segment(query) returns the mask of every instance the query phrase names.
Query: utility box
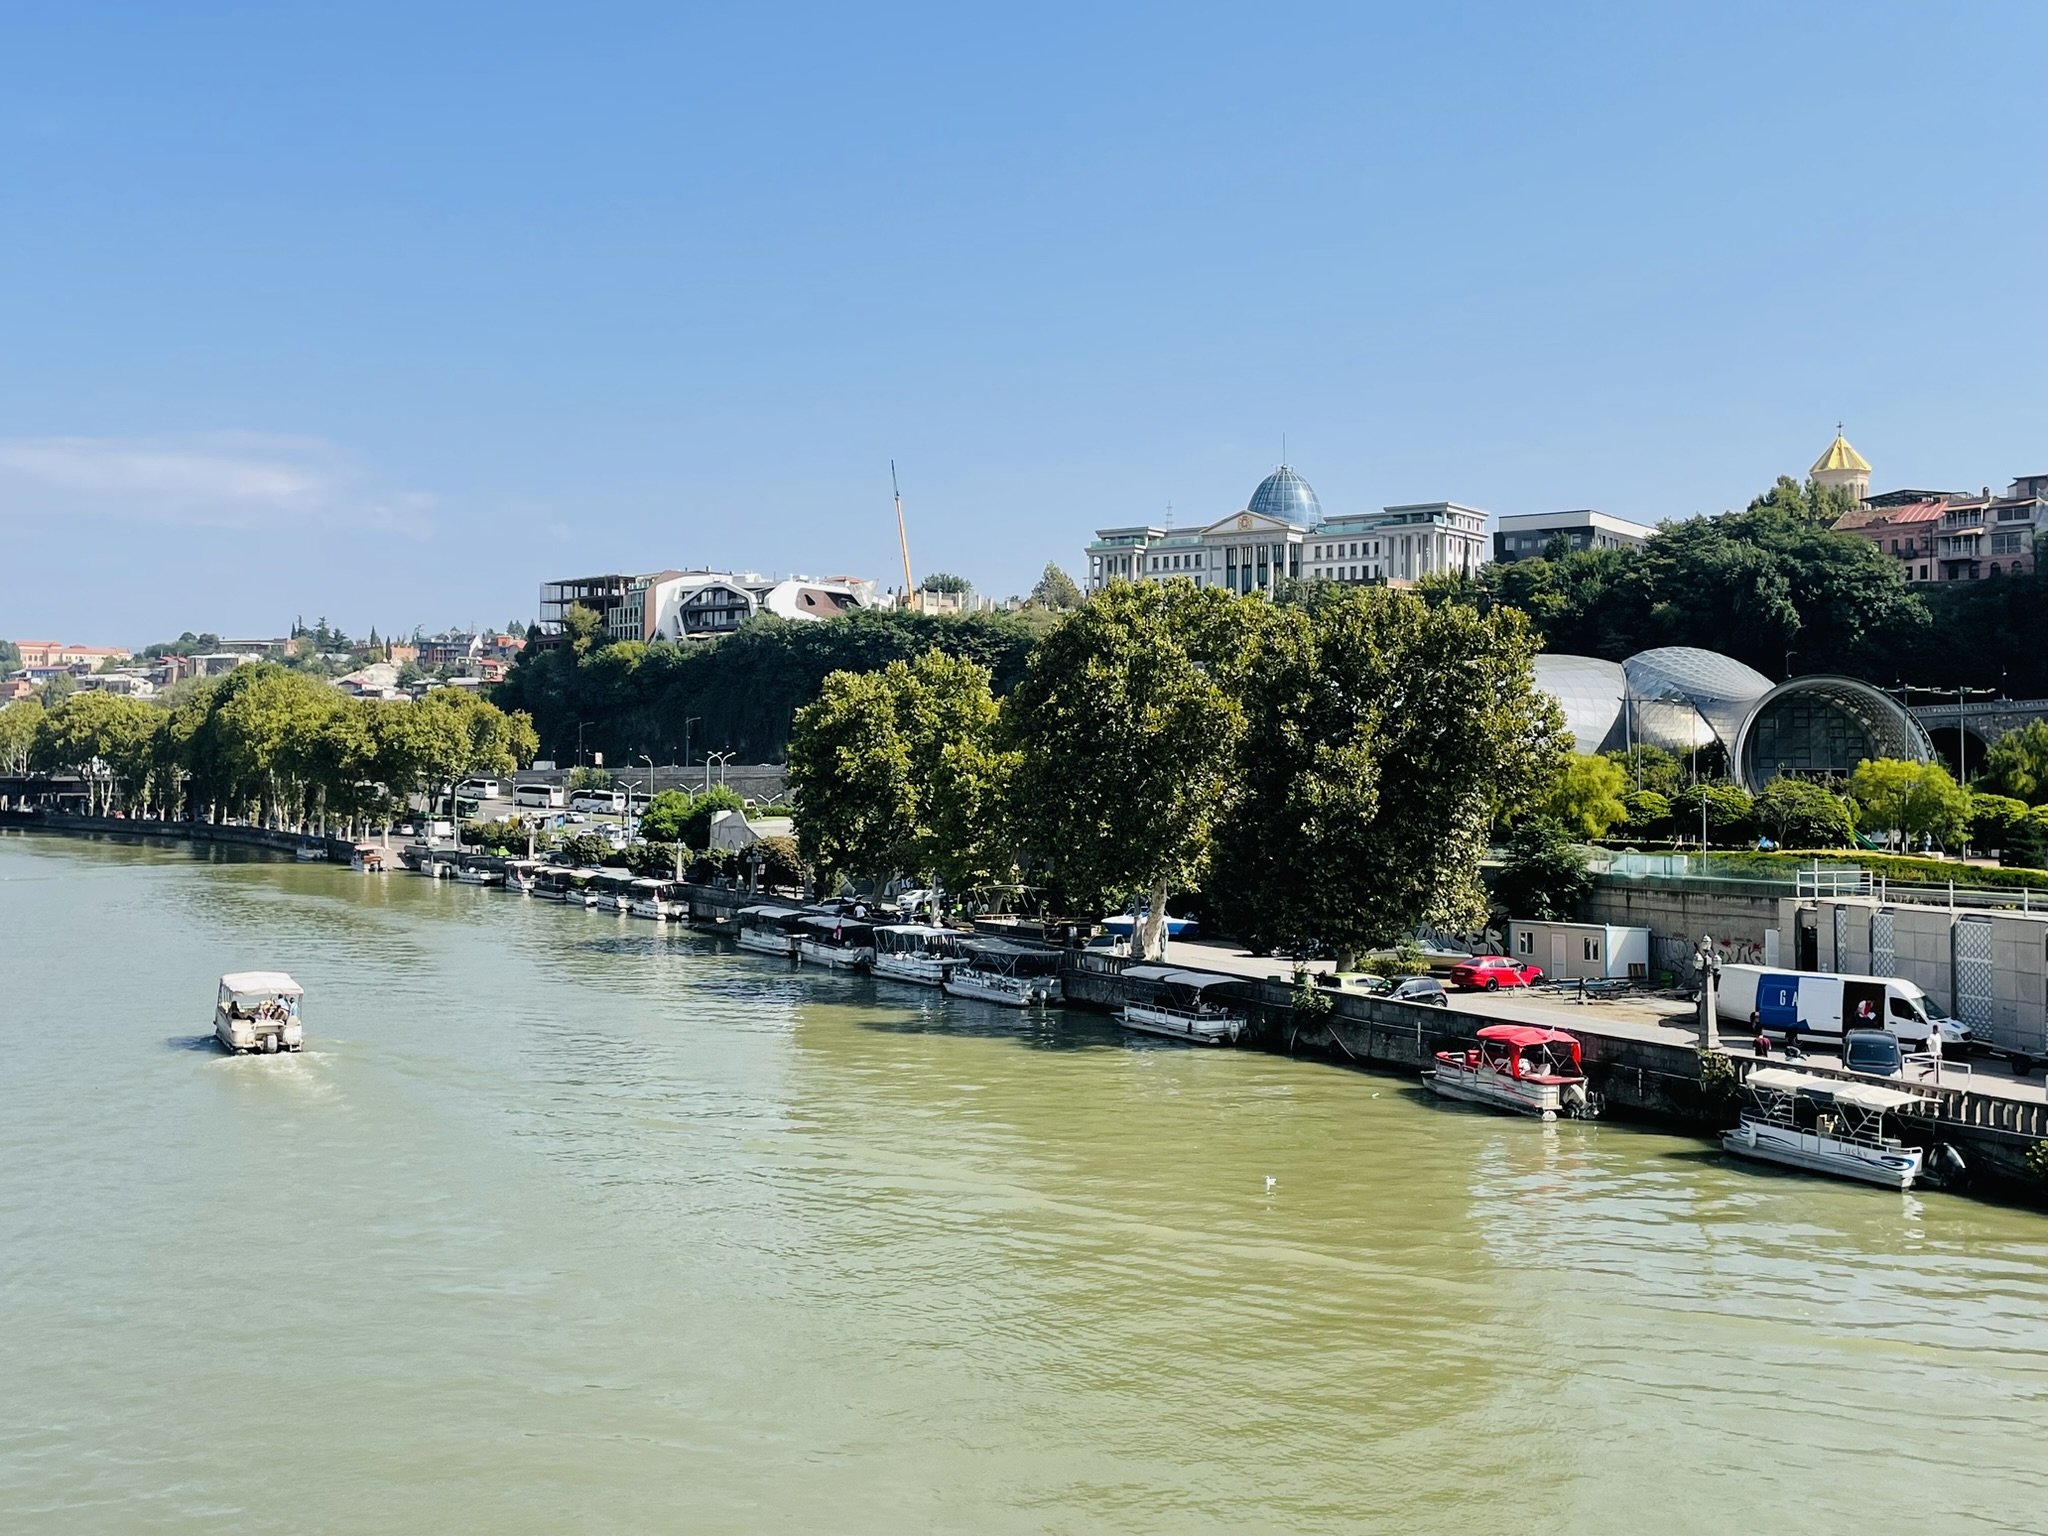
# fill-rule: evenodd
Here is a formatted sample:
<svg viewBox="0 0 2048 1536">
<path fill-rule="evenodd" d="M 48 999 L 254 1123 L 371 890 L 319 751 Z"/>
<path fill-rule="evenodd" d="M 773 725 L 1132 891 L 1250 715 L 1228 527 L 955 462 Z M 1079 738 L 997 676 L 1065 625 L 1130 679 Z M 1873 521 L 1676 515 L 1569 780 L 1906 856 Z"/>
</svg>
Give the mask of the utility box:
<svg viewBox="0 0 2048 1536">
<path fill-rule="evenodd" d="M 1509 925 L 1509 951 L 1515 960 L 1540 966 L 1546 980 L 1648 979 L 1650 955 L 1650 928 L 1590 923 L 1513 919 Z"/>
</svg>

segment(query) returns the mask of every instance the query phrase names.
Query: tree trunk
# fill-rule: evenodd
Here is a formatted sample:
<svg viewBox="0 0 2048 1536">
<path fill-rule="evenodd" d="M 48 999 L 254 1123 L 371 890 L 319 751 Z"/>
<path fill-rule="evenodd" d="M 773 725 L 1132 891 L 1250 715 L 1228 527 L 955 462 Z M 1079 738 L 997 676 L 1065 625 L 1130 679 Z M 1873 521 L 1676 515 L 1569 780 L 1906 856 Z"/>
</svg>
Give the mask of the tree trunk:
<svg viewBox="0 0 2048 1536">
<path fill-rule="evenodd" d="M 1143 957 L 1148 960 L 1164 959 L 1167 930 L 1166 925 L 1166 909 L 1168 886 L 1166 875 L 1162 874 L 1155 878 L 1150 896 L 1150 904 L 1143 931 L 1142 947 Z"/>
</svg>

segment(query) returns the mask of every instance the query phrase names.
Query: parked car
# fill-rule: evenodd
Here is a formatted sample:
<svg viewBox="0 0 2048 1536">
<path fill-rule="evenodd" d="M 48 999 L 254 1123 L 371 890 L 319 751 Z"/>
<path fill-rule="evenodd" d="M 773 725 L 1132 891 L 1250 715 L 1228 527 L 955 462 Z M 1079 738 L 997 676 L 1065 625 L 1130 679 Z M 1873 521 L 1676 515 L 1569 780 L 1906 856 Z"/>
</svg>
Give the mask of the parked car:
<svg viewBox="0 0 2048 1536">
<path fill-rule="evenodd" d="M 1391 1000 L 1443 1007 L 1448 1007 L 1448 997 L 1441 983 L 1433 977 L 1409 977 L 1396 982 L 1382 995 Z"/>
<path fill-rule="evenodd" d="M 1904 1064 L 1898 1038 L 1890 1032 L 1881 1030 L 1850 1030 L 1843 1035 L 1842 1062 L 1845 1069 L 1859 1074 L 1891 1078 L 1904 1077 Z"/>
<path fill-rule="evenodd" d="M 1543 969 L 1533 964 L 1521 964 L 1505 956 L 1483 954 L 1457 964 L 1451 970 L 1451 982 L 1460 989 L 1494 991 L 1503 986 L 1526 987 L 1543 978 Z"/>
</svg>

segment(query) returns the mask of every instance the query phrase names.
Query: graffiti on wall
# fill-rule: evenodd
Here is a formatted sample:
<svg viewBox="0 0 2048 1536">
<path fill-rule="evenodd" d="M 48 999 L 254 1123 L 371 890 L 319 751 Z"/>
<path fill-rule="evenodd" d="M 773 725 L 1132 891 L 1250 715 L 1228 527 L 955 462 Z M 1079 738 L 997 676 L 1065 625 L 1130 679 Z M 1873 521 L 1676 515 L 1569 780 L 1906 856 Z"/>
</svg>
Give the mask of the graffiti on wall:
<svg viewBox="0 0 2048 1536">
<path fill-rule="evenodd" d="M 1674 935 L 1655 935 L 1653 939 L 1654 969 L 1667 971 L 1683 982 L 1690 983 L 1697 981 L 1696 955 L 1698 936 Z M 1766 962 L 1762 942 L 1744 938 L 1716 939 L 1713 946 L 1720 963 L 1760 965 Z"/>
</svg>

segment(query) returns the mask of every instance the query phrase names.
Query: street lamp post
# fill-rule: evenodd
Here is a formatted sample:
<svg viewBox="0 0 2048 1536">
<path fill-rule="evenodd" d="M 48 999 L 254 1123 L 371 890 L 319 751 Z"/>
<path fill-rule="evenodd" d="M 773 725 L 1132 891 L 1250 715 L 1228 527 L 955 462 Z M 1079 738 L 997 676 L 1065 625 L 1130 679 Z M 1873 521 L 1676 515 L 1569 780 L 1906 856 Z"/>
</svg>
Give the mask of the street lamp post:
<svg viewBox="0 0 2048 1536">
<path fill-rule="evenodd" d="M 682 760 L 682 767 L 686 770 L 689 764 L 690 752 L 689 748 L 691 727 L 694 723 L 698 723 L 702 717 L 687 717 L 685 721 L 685 733 L 684 750 Z"/>
<path fill-rule="evenodd" d="M 706 793 L 711 788 L 710 777 L 713 760 L 717 760 L 719 773 L 718 784 L 723 787 L 725 764 L 738 754 L 734 751 L 729 750 L 717 753 L 707 753 L 706 768 Z"/>
</svg>

